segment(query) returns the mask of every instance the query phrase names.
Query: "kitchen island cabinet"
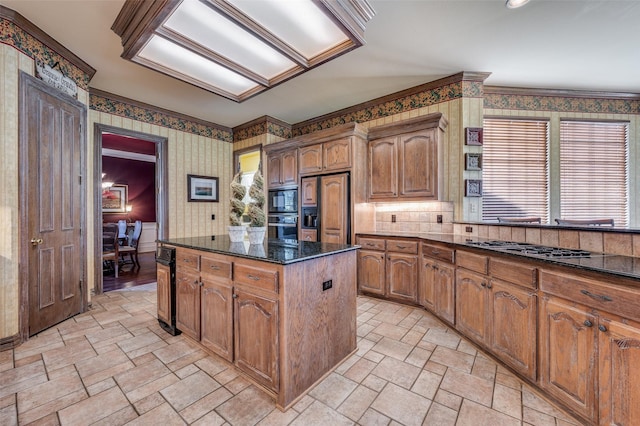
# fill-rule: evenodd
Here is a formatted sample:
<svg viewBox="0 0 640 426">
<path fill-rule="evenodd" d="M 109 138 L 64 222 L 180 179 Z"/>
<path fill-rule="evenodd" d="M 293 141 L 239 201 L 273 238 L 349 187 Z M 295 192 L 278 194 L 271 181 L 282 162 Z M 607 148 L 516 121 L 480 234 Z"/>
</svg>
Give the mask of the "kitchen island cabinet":
<svg viewBox="0 0 640 426">
<path fill-rule="evenodd" d="M 250 379 L 274 397 L 279 408 L 285 410 L 293 404 L 312 386 L 356 350 L 356 247 L 348 245 L 270 240 L 257 247 L 243 243 L 230 243 L 227 236 L 214 236 L 161 240 L 160 244 L 177 247 L 177 320 L 178 328 L 205 348 L 232 363 Z"/>
<path fill-rule="evenodd" d="M 267 180 L 269 189 L 273 189 L 293 186 L 297 186 L 298 180 L 297 157 L 297 149 L 288 149 L 280 152 L 269 153 L 267 161 Z"/>
<path fill-rule="evenodd" d="M 439 245 L 422 243 L 422 267 L 419 275 L 418 292 L 418 303 L 432 312 L 451 325 L 455 325 L 455 268 L 453 264 L 455 251 L 453 249 Z"/>
</svg>

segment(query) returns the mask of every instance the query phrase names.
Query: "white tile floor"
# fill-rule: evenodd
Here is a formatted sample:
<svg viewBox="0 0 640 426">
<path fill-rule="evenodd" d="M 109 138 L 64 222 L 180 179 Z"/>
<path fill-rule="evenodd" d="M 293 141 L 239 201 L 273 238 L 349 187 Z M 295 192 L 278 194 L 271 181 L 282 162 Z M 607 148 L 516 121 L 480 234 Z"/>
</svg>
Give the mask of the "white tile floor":
<svg viewBox="0 0 640 426">
<path fill-rule="evenodd" d="M 291 409 L 284 413 L 276 409 L 272 399 L 240 375 L 233 366 L 207 353 L 187 338 L 167 334 L 156 324 L 156 291 L 148 290 L 111 292 L 94 298 L 92 310 L 49 329 L 12 351 L 0 352 L 0 424 L 84 425 L 95 424 L 171 425 L 176 424 L 212 425 L 354 425 L 564 425 L 580 423 L 539 396 L 536 391 L 480 352 L 465 339 L 423 310 L 365 297 L 358 297 L 358 351 L 306 395 Z"/>
</svg>

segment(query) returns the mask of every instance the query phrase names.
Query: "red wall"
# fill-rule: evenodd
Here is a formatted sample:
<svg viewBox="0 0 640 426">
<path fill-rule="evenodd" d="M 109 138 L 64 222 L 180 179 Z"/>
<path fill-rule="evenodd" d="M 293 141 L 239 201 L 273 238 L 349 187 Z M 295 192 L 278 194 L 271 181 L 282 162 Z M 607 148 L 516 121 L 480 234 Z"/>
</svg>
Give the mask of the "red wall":
<svg viewBox="0 0 640 426">
<path fill-rule="evenodd" d="M 146 222 L 156 222 L 156 206 L 155 163 L 142 161 L 103 156 L 102 159 L 102 172 L 106 173 L 105 179 L 114 183 L 128 185 L 128 204 L 132 205 L 133 209 L 129 216 L 132 221 L 139 220 Z M 127 219 L 127 215 L 123 213 L 103 213 L 103 222 L 114 222 L 121 219 Z"/>
</svg>

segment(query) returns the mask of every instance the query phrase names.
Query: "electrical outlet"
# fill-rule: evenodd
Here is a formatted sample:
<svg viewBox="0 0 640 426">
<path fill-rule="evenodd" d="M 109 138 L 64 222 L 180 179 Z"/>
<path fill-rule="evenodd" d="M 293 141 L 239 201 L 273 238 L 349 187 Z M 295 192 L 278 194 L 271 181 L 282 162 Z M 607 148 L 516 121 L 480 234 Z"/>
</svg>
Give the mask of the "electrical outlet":
<svg viewBox="0 0 640 426">
<path fill-rule="evenodd" d="M 471 233 L 472 231 L 473 233 L 473 227 L 471 226 L 466 226 L 465 228 L 465 232 Z"/>
<path fill-rule="evenodd" d="M 211 216 L 211 220 L 215 220 L 215 214 L 212 214 Z"/>
<path fill-rule="evenodd" d="M 475 213 L 477 212 L 477 208 L 475 203 L 471 203 L 470 206 L 470 211 L 471 213 Z"/>
<path fill-rule="evenodd" d="M 332 288 L 332 280 L 327 280 L 329 281 L 324 281 L 322 284 L 323 291 L 325 291 L 331 288 Z"/>
<path fill-rule="evenodd" d="M 442 224 L 443 222 L 443 216 L 441 215 L 437 215 L 436 218 L 438 224 Z"/>
<path fill-rule="evenodd" d="M 391 216 L 391 222 L 394 223 L 396 222 L 396 216 L 397 215 L 393 214 Z"/>
</svg>

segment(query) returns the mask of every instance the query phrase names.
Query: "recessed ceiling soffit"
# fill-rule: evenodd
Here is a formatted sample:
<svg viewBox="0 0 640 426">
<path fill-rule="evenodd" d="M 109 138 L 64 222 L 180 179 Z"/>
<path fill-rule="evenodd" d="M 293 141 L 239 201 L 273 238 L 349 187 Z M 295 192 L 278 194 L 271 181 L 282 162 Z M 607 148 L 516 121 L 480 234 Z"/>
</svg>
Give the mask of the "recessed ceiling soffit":
<svg viewBox="0 0 640 426">
<path fill-rule="evenodd" d="M 123 47 L 123 58 L 202 88 L 237 102 L 243 101 L 321 64 L 363 45 L 365 25 L 376 14 L 366 0 L 127 0 L 112 26 L 112 30 L 120 37 Z"/>
</svg>

